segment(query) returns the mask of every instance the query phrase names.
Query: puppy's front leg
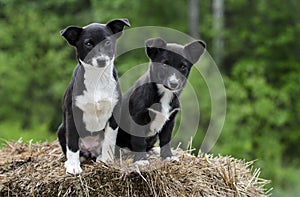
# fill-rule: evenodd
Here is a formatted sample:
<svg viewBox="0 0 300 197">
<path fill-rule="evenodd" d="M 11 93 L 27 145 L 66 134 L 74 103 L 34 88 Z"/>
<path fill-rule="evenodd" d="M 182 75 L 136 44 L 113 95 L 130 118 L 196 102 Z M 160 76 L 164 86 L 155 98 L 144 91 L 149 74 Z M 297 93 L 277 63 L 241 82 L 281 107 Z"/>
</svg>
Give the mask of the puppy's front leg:
<svg viewBox="0 0 300 197">
<path fill-rule="evenodd" d="M 149 164 L 149 161 L 147 160 L 146 149 L 146 142 L 145 137 L 132 136 L 131 139 L 131 143 L 132 149 L 135 153 L 134 159 L 134 163 L 140 165 L 145 165 Z"/>
<path fill-rule="evenodd" d="M 102 146 L 102 153 L 101 155 L 97 157 L 96 162 L 101 161 L 103 162 L 112 161 L 114 160 L 115 152 L 115 147 L 117 135 L 118 129 L 118 127 L 112 117 L 105 128 L 104 138 Z"/>
<path fill-rule="evenodd" d="M 73 117 L 72 112 L 66 112 L 66 117 L 67 125 L 66 123 L 67 128 L 66 129 L 67 141 L 66 154 L 67 160 L 64 165 L 66 169 L 66 172 L 70 174 L 79 174 L 83 171 L 82 170 L 80 166 L 80 152 L 78 143 L 79 139 L 79 137 L 74 121 Z"/>
<path fill-rule="evenodd" d="M 165 124 L 162 130 L 159 134 L 160 144 L 160 154 L 163 159 L 174 161 L 179 161 L 179 159 L 177 156 L 173 156 L 169 142 L 171 141 L 172 132 L 174 127 L 175 121 L 174 119 L 171 119 Z"/>
</svg>

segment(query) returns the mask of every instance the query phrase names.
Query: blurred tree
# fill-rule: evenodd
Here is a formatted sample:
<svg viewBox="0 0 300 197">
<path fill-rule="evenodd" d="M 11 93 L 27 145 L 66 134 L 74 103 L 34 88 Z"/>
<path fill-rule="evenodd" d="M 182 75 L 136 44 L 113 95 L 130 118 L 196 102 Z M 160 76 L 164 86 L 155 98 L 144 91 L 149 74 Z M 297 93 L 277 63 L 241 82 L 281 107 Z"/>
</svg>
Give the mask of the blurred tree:
<svg viewBox="0 0 300 197">
<path fill-rule="evenodd" d="M 188 22 L 189 26 L 189 33 L 193 38 L 198 39 L 200 38 L 200 34 L 199 19 L 199 0 L 189 0 L 189 8 L 188 6 L 189 20 Z"/>
<path fill-rule="evenodd" d="M 0 61 L 3 65 L 0 67 L 1 89 L 0 94 L 2 106 L 0 109 L 0 120 L 21 123 L 23 129 L 30 128 L 40 124 L 49 124 L 52 129 L 56 128 L 61 117 L 61 111 L 60 106 L 62 95 L 72 72 L 73 68 L 76 63 L 74 59 L 75 55 L 71 47 L 66 47 L 66 43 L 59 35 L 59 30 L 68 25 L 62 23 L 71 24 L 71 18 L 75 19 L 81 17 L 81 22 L 85 18 L 77 15 L 79 7 L 69 6 L 69 3 L 74 3 L 74 0 L 62 1 L 29 1 L 25 2 L 16 0 L 14 1 L 0 1 L 1 7 L 0 35 L 2 39 L 0 46 Z M 67 10 L 70 15 L 64 15 Z M 57 12 L 48 11 L 52 9 L 56 10 Z M 87 12 L 82 12 L 83 16 Z M 72 12 L 75 17 L 71 16 Z"/>
<path fill-rule="evenodd" d="M 213 56 L 215 61 L 217 65 L 222 66 L 222 62 L 224 53 L 224 0 L 214 0 L 212 1 L 213 13 L 213 22 L 212 27 L 214 35 L 215 35 L 213 39 L 212 46 Z"/>
<path fill-rule="evenodd" d="M 283 4 L 279 1 L 270 1 L 266 0 L 255 3 L 248 1 L 233 1 L 226 1 L 224 39 L 224 62 L 221 68 L 226 74 L 225 79 L 227 90 L 228 108 L 226 121 L 222 135 L 215 150 L 217 152 L 226 152 L 235 156 L 252 159 L 260 157 L 259 167 L 273 166 L 263 171 L 276 183 L 284 184 L 288 175 L 283 175 L 280 169 L 292 163 L 299 165 L 300 161 L 296 155 L 300 155 L 300 150 L 296 143 L 300 141 L 299 116 L 299 102 L 296 98 L 300 94 L 300 90 L 298 86 L 300 70 L 300 58 L 298 54 L 300 42 L 296 35 L 300 35 L 300 26 L 297 22 L 300 18 L 298 14 L 300 6 L 298 1 L 289 0 Z M 228 140 L 236 143 L 227 144 Z"/>
</svg>

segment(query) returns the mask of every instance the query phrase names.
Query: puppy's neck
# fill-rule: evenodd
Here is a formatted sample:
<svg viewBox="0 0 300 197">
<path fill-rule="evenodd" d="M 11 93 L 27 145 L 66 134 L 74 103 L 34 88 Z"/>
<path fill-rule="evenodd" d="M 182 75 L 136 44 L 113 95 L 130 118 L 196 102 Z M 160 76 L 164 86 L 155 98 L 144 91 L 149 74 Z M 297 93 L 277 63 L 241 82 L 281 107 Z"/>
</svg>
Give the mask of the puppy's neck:
<svg viewBox="0 0 300 197">
<path fill-rule="evenodd" d="M 84 62 L 80 60 L 80 67 L 81 65 L 84 71 L 84 84 L 87 90 L 88 89 L 93 90 L 98 87 L 99 89 L 100 87 L 99 86 L 103 87 L 108 86 L 113 80 L 114 82 L 113 71 L 114 65 L 113 61 L 108 65 L 104 67 L 97 67 L 87 64 Z"/>
</svg>

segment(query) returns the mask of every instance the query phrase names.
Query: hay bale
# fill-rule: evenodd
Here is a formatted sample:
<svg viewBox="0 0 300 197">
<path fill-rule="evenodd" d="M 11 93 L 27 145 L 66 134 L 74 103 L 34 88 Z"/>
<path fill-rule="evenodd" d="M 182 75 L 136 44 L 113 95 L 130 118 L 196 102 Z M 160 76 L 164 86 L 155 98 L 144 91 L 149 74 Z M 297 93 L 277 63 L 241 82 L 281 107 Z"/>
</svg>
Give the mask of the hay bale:
<svg viewBox="0 0 300 197">
<path fill-rule="evenodd" d="M 82 164 L 83 173 L 78 176 L 70 175 L 65 175 L 64 163 L 65 159 L 62 154 L 59 146 L 57 142 L 38 144 L 23 144 L 19 142 L 10 142 L 0 152 L 0 196 L 250 196 L 270 196 L 270 191 L 266 191 L 265 185 L 269 183 L 270 181 L 259 178 L 260 171 L 258 169 L 251 171 L 253 162 L 247 162 L 230 157 L 216 156 L 195 157 L 184 151 L 175 151 L 180 158 L 179 162 L 172 163 L 155 158 L 150 161 L 151 165 L 143 168 L 132 165 L 128 160 L 115 162 L 107 165 L 103 163 L 97 163 L 89 161 Z"/>
</svg>

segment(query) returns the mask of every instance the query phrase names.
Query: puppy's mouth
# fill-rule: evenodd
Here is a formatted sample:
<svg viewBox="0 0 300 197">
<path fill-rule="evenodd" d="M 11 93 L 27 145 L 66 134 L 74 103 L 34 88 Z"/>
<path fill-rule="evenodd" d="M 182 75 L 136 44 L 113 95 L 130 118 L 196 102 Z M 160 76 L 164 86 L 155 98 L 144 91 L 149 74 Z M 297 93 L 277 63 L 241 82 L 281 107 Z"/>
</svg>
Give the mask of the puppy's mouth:
<svg viewBox="0 0 300 197">
<path fill-rule="evenodd" d="M 113 62 L 113 58 L 111 58 L 108 56 L 97 56 L 99 57 L 95 57 L 89 60 L 81 61 L 81 63 L 87 66 L 90 66 L 99 68 L 103 68 L 107 66 L 112 64 Z"/>
<path fill-rule="evenodd" d="M 172 92 L 175 92 L 180 91 L 181 87 L 180 89 L 180 85 L 179 85 L 176 87 L 169 86 L 165 85 L 163 85 L 163 87 Z"/>
<path fill-rule="evenodd" d="M 165 80 L 163 84 L 164 88 L 165 88 L 170 91 L 172 92 L 176 92 L 180 90 L 181 89 L 181 85 L 180 80 L 178 80 L 175 76 L 174 74 L 174 76 L 172 75 L 166 82 Z"/>
</svg>

